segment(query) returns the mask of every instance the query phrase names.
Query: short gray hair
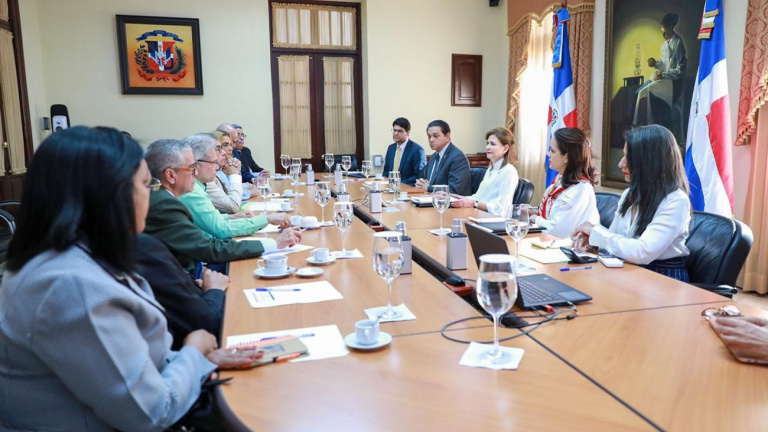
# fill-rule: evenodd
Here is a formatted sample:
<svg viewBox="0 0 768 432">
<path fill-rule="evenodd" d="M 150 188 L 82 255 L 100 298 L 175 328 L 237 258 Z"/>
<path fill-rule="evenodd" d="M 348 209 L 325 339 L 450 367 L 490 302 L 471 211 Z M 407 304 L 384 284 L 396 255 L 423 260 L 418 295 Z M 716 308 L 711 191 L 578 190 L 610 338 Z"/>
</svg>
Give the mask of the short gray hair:
<svg viewBox="0 0 768 432">
<path fill-rule="evenodd" d="M 218 140 L 216 139 L 215 135 L 208 133 L 200 133 L 185 138 L 181 141 L 182 143 L 190 146 L 196 160 L 203 160 L 207 158 L 209 151 L 219 144 Z"/>
<path fill-rule="evenodd" d="M 231 124 L 225 123 L 223 123 L 218 126 L 216 130 L 224 133 L 227 134 L 231 133 L 235 129 Z"/>
<path fill-rule="evenodd" d="M 191 150 L 190 146 L 176 139 L 160 139 L 152 143 L 148 146 L 144 157 L 153 178 L 162 179 L 163 173 L 167 168 L 178 168 L 184 162 L 182 153 L 188 150 Z"/>
</svg>

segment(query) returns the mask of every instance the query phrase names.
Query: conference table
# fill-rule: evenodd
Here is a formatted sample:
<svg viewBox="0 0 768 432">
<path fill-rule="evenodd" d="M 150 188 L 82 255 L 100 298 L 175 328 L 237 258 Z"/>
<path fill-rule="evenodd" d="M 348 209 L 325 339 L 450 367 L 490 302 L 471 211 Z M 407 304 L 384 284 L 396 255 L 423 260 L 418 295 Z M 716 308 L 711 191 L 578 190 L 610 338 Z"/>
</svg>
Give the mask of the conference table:
<svg viewBox="0 0 768 432">
<path fill-rule="evenodd" d="M 613 270 L 597 265 L 585 272 L 559 272 L 564 263 L 542 264 L 529 260 L 537 272 L 546 273 L 592 296 L 594 300 L 578 305 L 578 318 L 551 321 L 527 334 L 518 329 L 500 329 L 502 345 L 526 350 L 518 370 L 499 371 L 458 365 L 467 345 L 449 340 L 440 333 L 445 325 L 466 318 L 474 318 L 445 328 L 444 333 L 460 340 L 486 342 L 493 339 L 492 323 L 467 301 L 441 282 L 448 273 L 473 280 L 478 272 L 470 247 L 467 270 L 452 271 L 445 268 L 445 238 L 427 232 L 440 224 L 436 210 L 397 203 L 384 204 L 399 210 L 373 214 L 362 204 L 366 191 L 357 180 L 346 184 L 358 216 L 346 236 L 347 249 L 359 249 L 364 258 L 336 260 L 319 279 L 329 281 L 344 297 L 340 300 L 257 309 L 251 308 L 242 291 L 249 288 L 270 287 L 303 282 L 295 274 L 284 279 L 266 280 L 253 277 L 257 259 L 231 262 L 222 337 L 334 324 L 344 336 L 354 331 L 354 322 L 365 318 L 364 309 L 387 304 L 387 287 L 372 269 L 371 258 L 374 231 L 366 224 L 374 219 L 390 230 L 397 221 L 405 221 L 414 249 L 413 274 L 398 276 L 393 285 L 393 304 L 404 303 L 418 319 L 381 324 L 381 330 L 394 336 L 391 345 L 372 351 L 352 350 L 347 356 L 220 373 L 235 379 L 218 389 L 217 402 L 232 430 L 473 430 L 481 429 L 594 430 L 761 430 L 768 422 L 766 409 L 768 368 L 736 362 L 700 314 L 703 309 L 734 303 L 725 298 L 632 265 Z M 302 244 L 340 250 L 342 233 L 334 226 L 304 231 Z M 295 198 L 295 213 L 320 217 L 320 208 L 312 201 L 313 187 L 299 186 L 306 196 Z M 490 216 L 477 209 L 447 209 L 444 219 Z M 287 254 L 289 266 L 304 267 L 310 250 Z M 530 323 L 544 318 L 534 312 L 518 311 Z M 765 312 L 738 304 L 745 314 L 768 316 Z M 290 188 L 288 181 L 273 181 L 274 191 Z M 394 195 L 385 193 L 384 201 L 390 202 Z M 509 251 L 514 253 L 514 243 L 508 240 Z"/>
</svg>

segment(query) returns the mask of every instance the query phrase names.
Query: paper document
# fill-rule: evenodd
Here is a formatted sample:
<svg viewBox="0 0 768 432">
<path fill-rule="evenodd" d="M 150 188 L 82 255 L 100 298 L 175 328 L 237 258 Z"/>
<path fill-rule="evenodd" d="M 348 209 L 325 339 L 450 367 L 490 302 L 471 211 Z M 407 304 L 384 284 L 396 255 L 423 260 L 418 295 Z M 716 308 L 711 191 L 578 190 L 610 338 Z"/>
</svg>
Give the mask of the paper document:
<svg viewBox="0 0 768 432">
<path fill-rule="evenodd" d="M 505 218 L 503 217 L 494 217 L 476 218 L 478 217 L 469 216 L 467 219 L 472 222 L 479 223 L 501 223 L 505 222 Z"/>
<path fill-rule="evenodd" d="M 402 314 L 402 316 L 397 318 L 390 319 L 382 317 L 378 321 L 382 323 L 387 322 L 402 321 L 415 320 L 416 316 L 411 312 L 407 306 L 404 303 L 396 306 L 393 306 L 393 310 Z M 386 312 L 387 308 L 386 306 L 380 306 L 382 307 L 377 307 L 366 309 L 364 311 L 370 320 L 376 320 L 378 316 Z"/>
<path fill-rule="evenodd" d="M 263 308 L 294 304 L 319 302 L 342 299 L 342 294 L 335 289 L 328 281 L 319 281 L 315 282 L 247 289 L 243 291 L 251 307 L 256 308 Z"/>
<path fill-rule="evenodd" d="M 564 239 L 560 239 L 548 241 L 540 240 L 532 240 L 532 246 L 541 249 L 559 249 L 560 247 L 564 247 L 568 248 L 572 246 L 572 241 L 569 237 Z"/>
<path fill-rule="evenodd" d="M 286 255 L 292 253 L 299 252 L 307 250 L 314 248 L 314 246 L 304 245 L 300 244 L 296 244 L 296 245 L 286 248 L 281 249 L 277 249 L 273 251 L 262 254 L 262 256 L 277 255 Z"/>
<path fill-rule="evenodd" d="M 558 249 L 543 249 L 536 247 L 532 247 L 533 239 L 524 239 L 519 242 L 520 248 L 519 255 L 544 264 L 563 262 L 568 262 L 569 258 Z"/>
<path fill-rule="evenodd" d="M 346 255 L 342 255 L 342 251 L 334 251 L 330 252 L 331 256 L 332 256 L 337 259 L 363 258 L 364 257 L 362 253 L 357 249 L 353 249 L 355 250 L 348 250 L 346 251 Z"/>
<path fill-rule="evenodd" d="M 264 201 L 258 202 L 249 202 L 241 205 L 241 209 L 251 211 L 264 211 L 265 205 Z M 266 211 L 281 211 L 281 201 L 275 200 L 266 202 Z"/>
<path fill-rule="evenodd" d="M 520 348 L 499 346 L 500 350 L 510 354 L 511 356 L 509 361 L 505 363 L 495 364 L 482 359 L 481 356 L 493 347 L 489 344 L 483 344 L 476 342 L 471 342 L 469 346 L 462 356 L 459 363 L 462 366 L 487 368 L 495 370 L 514 370 L 518 368 L 524 353 L 524 349 Z"/>
<path fill-rule="evenodd" d="M 226 347 L 230 348 L 246 346 L 267 340 L 284 338 L 293 336 L 297 337 L 305 344 L 308 349 L 308 355 L 295 359 L 289 361 L 292 362 L 297 362 L 323 359 L 328 358 L 339 357 L 349 354 L 343 339 L 337 326 L 335 325 L 325 325 L 327 326 L 312 327 L 278 331 L 229 336 L 226 340 Z"/>
</svg>

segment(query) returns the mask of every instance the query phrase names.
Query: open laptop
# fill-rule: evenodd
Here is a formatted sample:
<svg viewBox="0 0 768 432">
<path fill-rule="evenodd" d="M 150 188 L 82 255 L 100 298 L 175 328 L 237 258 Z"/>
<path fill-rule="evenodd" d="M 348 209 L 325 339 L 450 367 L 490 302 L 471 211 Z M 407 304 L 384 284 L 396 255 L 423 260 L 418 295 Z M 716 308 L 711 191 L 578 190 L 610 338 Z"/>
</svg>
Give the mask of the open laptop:
<svg viewBox="0 0 768 432">
<path fill-rule="evenodd" d="M 547 275 L 540 274 L 517 277 L 518 285 L 518 294 L 516 305 L 522 308 L 531 308 L 548 305 L 555 306 L 592 300 L 592 297 Z M 480 256 L 488 254 L 510 254 L 505 239 L 471 223 L 465 223 L 466 231 L 478 268 L 480 264 Z"/>
</svg>

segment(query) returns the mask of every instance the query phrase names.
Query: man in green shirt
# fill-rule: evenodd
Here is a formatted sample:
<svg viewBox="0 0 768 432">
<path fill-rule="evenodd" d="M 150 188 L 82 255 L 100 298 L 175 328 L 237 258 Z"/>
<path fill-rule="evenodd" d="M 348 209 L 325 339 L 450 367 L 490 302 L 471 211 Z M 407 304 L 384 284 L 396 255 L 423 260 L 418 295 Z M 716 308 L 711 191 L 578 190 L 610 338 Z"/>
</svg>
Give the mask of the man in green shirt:
<svg viewBox="0 0 768 432">
<path fill-rule="evenodd" d="M 276 225 L 281 229 L 290 227 L 290 220 L 285 213 L 278 213 L 266 215 L 257 215 L 249 211 L 241 211 L 232 215 L 226 215 L 219 212 L 214 206 L 206 190 L 206 183 L 211 182 L 215 179 L 218 166 L 218 155 L 216 151 L 217 141 L 212 137 L 205 134 L 198 134 L 186 138 L 181 142 L 191 147 L 198 167 L 193 190 L 181 196 L 180 200 L 186 205 L 193 217 L 195 225 L 213 237 L 223 239 L 254 234 L 269 224 Z"/>
</svg>

